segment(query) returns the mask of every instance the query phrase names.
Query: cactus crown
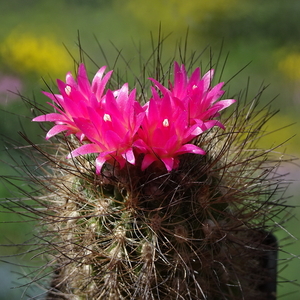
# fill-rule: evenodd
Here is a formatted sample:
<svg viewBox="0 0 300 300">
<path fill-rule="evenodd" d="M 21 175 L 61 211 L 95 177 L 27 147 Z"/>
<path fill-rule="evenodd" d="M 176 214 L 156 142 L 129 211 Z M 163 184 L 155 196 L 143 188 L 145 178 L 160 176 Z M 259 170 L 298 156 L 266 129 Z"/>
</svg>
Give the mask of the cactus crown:
<svg viewBox="0 0 300 300">
<path fill-rule="evenodd" d="M 220 100 L 224 93 L 221 89 L 223 84 L 212 85 L 212 70 L 202 77 L 197 67 L 189 78 L 183 65 L 175 64 L 174 72 L 169 68 L 162 69 L 165 79 L 173 72 L 174 80 L 169 87 L 164 86 L 159 70 L 162 66 L 158 57 L 152 76 L 154 86 L 146 92 L 142 83 L 142 93 L 131 90 L 125 82 L 110 89 L 105 88 L 110 79 L 111 71 L 104 75 L 105 68 L 100 69 L 90 85 L 84 65 L 79 66 L 77 78 L 68 73 L 66 83 L 58 81 L 60 94 L 44 93 L 54 101 L 55 112 L 36 117 L 33 121 L 50 121 L 56 124 L 47 134 L 47 138 L 55 137 L 55 141 L 44 147 L 32 145 L 35 150 L 41 154 L 40 174 L 34 176 L 32 180 L 43 188 L 35 195 L 31 196 L 42 209 L 30 207 L 43 226 L 42 244 L 47 244 L 45 272 L 54 271 L 46 299 L 205 299 L 209 300 L 226 299 L 267 299 L 266 283 L 270 280 L 270 274 L 265 265 L 266 254 L 277 249 L 276 244 L 265 243 L 274 228 L 274 220 L 284 207 L 285 182 L 276 172 L 281 159 L 271 157 L 273 149 L 258 149 L 256 144 L 262 134 L 263 126 L 273 114 L 269 106 L 258 108 L 258 101 L 263 89 L 250 102 L 243 92 L 236 97 L 237 102 L 232 112 L 220 117 L 219 111 L 234 103 L 233 99 Z M 137 99 L 151 99 L 145 104 Z"/>
</svg>

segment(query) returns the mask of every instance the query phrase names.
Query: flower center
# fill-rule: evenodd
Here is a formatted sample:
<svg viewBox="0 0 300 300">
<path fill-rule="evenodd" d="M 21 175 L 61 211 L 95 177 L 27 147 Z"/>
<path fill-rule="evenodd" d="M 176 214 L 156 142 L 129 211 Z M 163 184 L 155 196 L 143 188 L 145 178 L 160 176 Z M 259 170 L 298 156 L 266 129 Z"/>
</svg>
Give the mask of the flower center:
<svg viewBox="0 0 300 300">
<path fill-rule="evenodd" d="M 103 119 L 105 122 L 110 121 L 111 123 L 112 119 L 111 121 L 111 116 L 108 114 L 104 114 Z"/>
<path fill-rule="evenodd" d="M 65 91 L 67 95 L 68 96 L 69 96 L 71 92 L 71 86 L 67 86 L 65 87 Z"/>
<path fill-rule="evenodd" d="M 163 126 L 165 127 L 169 127 L 169 120 L 168 119 L 164 119 L 163 122 Z"/>
</svg>

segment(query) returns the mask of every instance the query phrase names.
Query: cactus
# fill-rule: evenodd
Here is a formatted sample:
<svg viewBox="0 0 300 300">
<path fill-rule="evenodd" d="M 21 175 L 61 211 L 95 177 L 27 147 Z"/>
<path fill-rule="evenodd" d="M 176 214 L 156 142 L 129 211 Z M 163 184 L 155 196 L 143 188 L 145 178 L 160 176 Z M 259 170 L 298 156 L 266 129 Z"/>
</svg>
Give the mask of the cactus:
<svg viewBox="0 0 300 300">
<path fill-rule="evenodd" d="M 207 300 L 228 299 L 274 299 L 265 288 L 272 279 L 265 263 L 267 253 L 277 250 L 276 243 L 267 243 L 270 233 L 275 229 L 274 220 L 284 207 L 285 182 L 277 172 L 280 160 L 272 157 L 272 149 L 259 149 L 256 144 L 262 134 L 263 125 L 274 115 L 269 106 L 258 108 L 258 101 L 262 91 L 251 101 L 241 95 L 237 97 L 232 112 L 218 118 L 217 112 L 235 101 L 230 100 L 216 109 L 201 123 L 193 123 L 199 132 L 180 145 L 192 145 L 189 151 L 177 154 L 171 153 L 172 162 L 157 152 L 157 158 L 150 157 L 150 151 L 137 142 L 134 151 L 134 161 L 129 159 L 128 149 L 121 155 L 116 151 L 100 158 L 99 151 L 80 151 L 83 144 L 96 144 L 96 138 L 90 137 L 84 113 L 77 118 L 67 113 L 61 97 L 47 92 L 59 113 L 36 117 L 33 121 L 54 121 L 56 127 L 48 132 L 47 139 L 56 135 L 56 141 L 45 147 L 32 145 L 42 156 L 40 167 L 41 176 L 34 176 L 33 180 L 42 187 L 38 196 L 31 196 L 43 210 L 30 208 L 39 218 L 43 229 L 40 234 L 41 243 L 48 246 L 45 255 L 47 262 L 43 269 L 47 273 L 53 271 L 46 299 L 94 300 L 99 299 L 186 299 L 203 299 Z M 153 97 L 163 97 L 173 89 L 163 86 L 161 75 L 154 75 L 153 83 L 159 91 L 156 96 L 153 88 Z M 104 88 L 111 74 L 103 77 L 105 69 L 101 69 L 97 88 L 99 98 L 108 97 Z M 73 91 L 59 81 L 60 92 L 67 97 Z M 134 99 L 150 99 L 150 91 L 144 92 Z M 144 125 L 136 121 L 138 128 L 131 133 L 134 139 Z M 164 69 L 164 78 L 172 77 L 172 67 Z M 104 122 L 110 121 L 111 114 L 103 114 Z M 74 84 L 76 80 L 68 74 L 67 82 Z M 177 71 L 184 75 L 183 67 L 177 66 Z M 113 86 L 113 91 L 120 91 L 123 87 Z M 83 71 L 78 70 L 78 83 Z M 215 96 L 223 96 L 219 89 Z M 208 106 L 207 110 L 223 101 Z M 210 82 L 209 92 L 214 90 Z M 114 92 L 109 97 L 118 97 Z M 125 95 L 130 98 L 128 88 Z M 147 154 L 150 160 L 145 163 Z"/>
</svg>

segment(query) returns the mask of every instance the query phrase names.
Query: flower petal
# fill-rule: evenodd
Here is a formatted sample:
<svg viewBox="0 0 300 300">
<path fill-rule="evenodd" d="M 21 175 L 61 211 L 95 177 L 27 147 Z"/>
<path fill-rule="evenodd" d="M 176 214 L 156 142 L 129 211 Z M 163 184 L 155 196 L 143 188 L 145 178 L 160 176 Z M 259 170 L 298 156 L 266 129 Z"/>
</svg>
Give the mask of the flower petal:
<svg viewBox="0 0 300 300">
<path fill-rule="evenodd" d="M 77 148 L 70 153 L 67 157 L 68 158 L 77 157 L 75 156 L 85 155 L 91 153 L 98 153 L 102 150 L 95 144 L 85 144 Z"/>
<path fill-rule="evenodd" d="M 129 149 L 124 153 L 122 155 L 123 158 L 131 164 L 134 165 L 135 163 L 135 158 L 132 148 Z"/>
<path fill-rule="evenodd" d="M 46 136 L 46 140 L 47 140 L 56 135 L 57 135 L 57 134 L 70 129 L 71 128 L 67 125 L 56 125 L 54 126 L 47 132 Z"/>
<path fill-rule="evenodd" d="M 174 163 L 174 159 L 175 161 L 174 157 L 164 157 L 166 158 L 161 158 L 161 159 L 165 166 L 168 172 L 169 172 L 173 169 Z"/>
<path fill-rule="evenodd" d="M 143 159 L 141 168 L 143 172 L 149 165 L 151 165 L 155 160 L 156 162 L 157 158 L 150 154 L 146 154 Z"/>
<path fill-rule="evenodd" d="M 34 118 L 32 121 L 37 122 L 56 122 L 58 121 L 63 122 L 67 120 L 68 120 L 64 115 L 56 113 L 49 113 L 51 114 L 42 115 Z"/>
<path fill-rule="evenodd" d="M 204 150 L 193 144 L 186 144 L 182 146 L 176 153 L 178 155 L 179 155 L 186 153 L 190 153 L 202 155 L 204 155 L 207 153 Z"/>
</svg>

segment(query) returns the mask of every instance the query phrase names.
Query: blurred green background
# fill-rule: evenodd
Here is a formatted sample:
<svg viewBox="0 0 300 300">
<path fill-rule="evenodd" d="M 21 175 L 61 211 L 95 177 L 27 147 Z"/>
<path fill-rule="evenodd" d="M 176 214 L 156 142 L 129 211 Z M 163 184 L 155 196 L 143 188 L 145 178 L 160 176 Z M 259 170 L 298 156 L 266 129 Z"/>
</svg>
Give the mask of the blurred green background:
<svg viewBox="0 0 300 300">
<path fill-rule="evenodd" d="M 66 72 L 75 70 L 71 55 L 79 61 L 78 38 L 79 31 L 82 48 L 93 61 L 100 66 L 106 64 L 101 48 L 112 67 L 118 55 L 117 49 L 122 50 L 122 54 L 129 62 L 132 69 L 138 68 L 139 50 L 146 59 L 152 53 L 150 32 L 156 40 L 158 36 L 158 28 L 161 23 L 163 36 L 171 35 L 164 41 L 164 59 L 171 59 L 179 41 L 184 41 L 188 27 L 189 29 L 188 48 L 199 52 L 210 45 L 216 58 L 223 42 L 223 61 L 229 52 L 223 77 L 228 79 L 250 62 L 252 63 L 230 82 L 230 93 L 236 93 L 247 86 L 248 77 L 250 81 L 249 97 L 254 96 L 263 82 L 270 85 L 264 94 L 261 101 L 267 102 L 276 97 L 273 104 L 274 109 L 279 108 L 281 112 L 273 118 L 268 126 L 270 131 L 298 122 L 300 109 L 300 0 L 197 0 L 154 0 L 150 1 L 130 0 L 59 0 L 11 0 L 0 2 L 1 21 L 0 32 L 0 93 L 1 175 L 15 176 L 20 169 L 11 167 L 25 160 L 21 153 L 12 149 L 14 145 L 25 143 L 17 132 L 24 129 L 34 142 L 42 141 L 38 125 L 30 123 L 31 115 L 30 107 L 25 105 L 17 95 L 7 91 L 19 92 L 29 98 L 35 98 L 38 103 L 44 103 L 48 100 L 39 92 L 46 87 L 44 81 L 52 88 L 56 78 L 64 79 Z M 299 300 L 300 290 L 296 284 L 283 282 L 289 281 L 297 283 L 300 278 L 300 263 L 296 256 L 300 254 L 300 243 L 295 239 L 300 238 L 299 223 L 300 211 L 297 209 L 292 211 L 296 216 L 284 226 L 295 238 L 285 239 L 290 235 L 281 229 L 277 236 L 286 253 L 280 253 L 278 299 Z M 9 265 L 1 261 L 9 261 L 25 265 L 30 264 L 30 254 L 23 254 L 21 247 L 0 246 L 0 256 L 4 256 L 0 262 L 0 299 L 20 299 L 23 289 L 10 289 L 27 282 L 23 275 L 27 271 L 25 267 Z M 33 229 L 34 222 L 18 223 L 24 219 L 7 211 L 0 213 L 0 244 L 18 244 L 30 239 L 36 233 Z M 300 148 L 300 139 L 298 135 L 299 122 L 273 134 L 268 135 L 260 144 L 266 148 L 296 135 L 279 150 L 291 155 L 299 156 Z M 18 192 L 2 180 L 0 188 L 0 197 L 19 197 Z M 287 205 L 298 205 L 299 185 L 297 181 L 286 194 L 296 196 L 288 198 Z M 282 172 L 291 173 L 286 177 L 298 180 L 300 172 L 296 164 L 291 163 L 282 168 Z M 23 297 L 36 296 L 43 290 L 37 285 L 34 289 L 26 291 Z M 286 269 L 284 259 L 293 257 L 289 253 L 295 256 Z M 18 186 L 27 189 L 26 184 L 16 181 L 12 181 Z M 92 66 L 90 70 L 94 72 L 96 68 L 87 58 L 87 63 Z M 18 260 L 9 256 L 18 253 Z M 203 61 L 205 67 L 210 61 Z"/>
</svg>

